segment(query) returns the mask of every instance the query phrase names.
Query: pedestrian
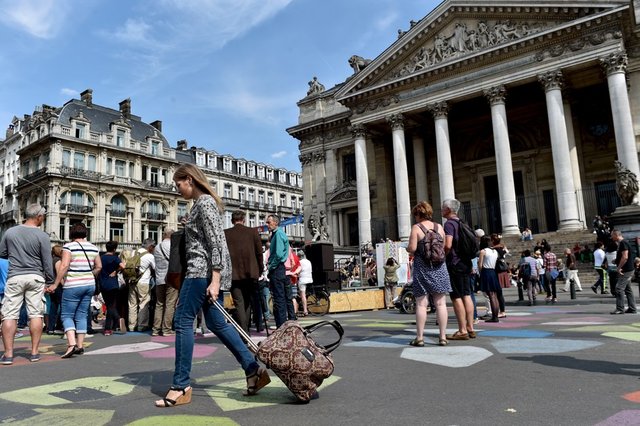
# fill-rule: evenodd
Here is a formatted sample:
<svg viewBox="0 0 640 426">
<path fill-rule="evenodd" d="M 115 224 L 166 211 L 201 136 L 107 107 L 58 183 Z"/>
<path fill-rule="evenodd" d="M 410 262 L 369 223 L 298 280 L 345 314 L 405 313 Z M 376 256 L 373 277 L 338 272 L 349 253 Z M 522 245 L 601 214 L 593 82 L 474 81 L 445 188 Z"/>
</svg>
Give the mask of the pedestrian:
<svg viewBox="0 0 640 426">
<path fill-rule="evenodd" d="M 567 292 L 570 288 L 570 284 L 573 279 L 575 283 L 577 293 L 582 291 L 580 280 L 578 276 L 577 262 L 575 254 L 568 248 L 566 248 L 564 253 L 566 257 L 565 262 L 565 285 L 562 291 Z M 578 243 L 575 245 L 579 247 Z"/>
<path fill-rule="evenodd" d="M 409 344 L 413 346 L 424 346 L 423 334 L 427 318 L 428 295 L 432 296 L 436 311 L 437 321 L 439 329 L 439 346 L 446 346 L 448 342 L 446 336 L 447 318 L 446 295 L 451 292 L 450 278 L 444 260 L 440 264 L 428 263 L 425 258 L 425 248 L 423 244 L 418 244 L 425 236 L 428 231 L 436 232 L 440 237 L 442 251 L 444 252 L 444 241 L 445 235 L 443 227 L 432 220 L 433 208 L 426 201 L 421 201 L 413 207 L 412 212 L 416 223 L 412 226 L 407 248 L 407 252 L 414 256 L 412 286 L 414 295 L 416 299 L 416 337 Z"/>
<path fill-rule="evenodd" d="M 527 249 L 523 253 L 523 259 L 521 260 L 520 269 L 522 276 L 523 284 L 526 288 L 528 300 L 528 306 L 536 305 L 537 293 L 537 283 L 539 282 L 540 266 L 536 259 L 531 256 L 531 251 Z"/>
<path fill-rule="evenodd" d="M 394 309 L 393 301 L 395 290 L 398 284 L 398 280 L 397 271 L 400 267 L 398 263 L 393 257 L 389 257 L 386 262 L 383 268 L 385 272 L 384 278 L 385 294 L 385 301 L 386 309 Z"/>
<path fill-rule="evenodd" d="M 148 331 L 150 323 L 150 315 L 149 306 L 151 299 L 150 295 L 151 287 L 151 282 L 156 268 L 155 263 L 154 251 L 156 246 L 156 241 L 150 238 L 144 240 L 141 248 L 132 253 L 132 258 L 138 253 L 140 257 L 139 269 L 137 273 L 138 276 L 136 280 L 128 283 L 128 327 L 131 332 L 136 330 L 142 332 Z"/>
<path fill-rule="evenodd" d="M 511 284 L 511 274 L 507 263 L 506 262 L 506 256 L 509 255 L 509 251 L 502 241 L 499 235 L 495 233 L 491 234 L 491 240 L 492 248 L 496 250 L 498 254 L 498 260 L 503 259 L 508 268 L 502 272 L 496 271 L 500 285 L 500 290 L 497 294 L 499 307 L 500 311 L 497 318 L 504 318 L 507 316 L 506 309 L 506 305 L 504 297 L 504 289 L 510 288 Z"/>
<path fill-rule="evenodd" d="M 289 243 L 287 237 L 284 232 L 279 226 L 280 220 L 278 216 L 274 214 L 270 214 L 266 220 L 266 224 L 271 234 L 270 240 L 268 266 L 270 291 L 272 296 L 274 315 L 276 327 L 280 327 L 287 319 L 287 297 L 286 290 L 289 280 L 286 274 L 285 262 L 287 261 L 289 250 Z"/>
<path fill-rule="evenodd" d="M 44 306 L 43 302 L 45 286 L 53 283 L 54 277 L 49 236 L 39 228 L 45 220 L 46 209 L 37 204 L 32 204 L 26 207 L 25 214 L 26 219 L 23 224 L 12 227 L 5 232 L 0 243 L 0 257 L 9 260 L 9 268 L 5 286 L 1 312 L 2 320 L 2 339 L 4 347 L 4 353 L 0 358 L 0 365 L 11 365 L 13 361 L 14 337 L 20 310 L 26 304 L 28 314 L 31 342 L 31 350 L 29 359 L 32 363 L 40 360 L 39 347 L 43 329 Z"/>
<path fill-rule="evenodd" d="M 559 275 L 558 264 L 557 256 L 551 251 L 550 245 L 543 255 L 545 273 L 546 291 L 546 297 L 545 302 L 550 304 L 550 302 L 555 304 L 557 301 L 557 290 L 556 281 Z"/>
<path fill-rule="evenodd" d="M 83 223 L 76 223 L 70 229 L 69 234 L 71 241 L 63 246 L 62 261 L 54 283 L 46 290 L 51 293 L 55 291 L 58 286 L 63 285 L 61 312 L 62 321 L 67 341 L 67 349 L 61 358 L 70 358 L 74 355 L 84 354 L 84 341 L 88 328 L 87 320 L 89 316 L 91 300 L 95 291 L 95 278 L 100 272 L 102 266 L 98 248 L 87 240 L 88 233 L 87 228 Z"/>
<path fill-rule="evenodd" d="M 500 310 L 497 295 L 501 288 L 495 268 L 498 257 L 498 251 L 491 247 L 491 240 L 490 236 L 483 236 L 480 240 L 480 251 L 478 261 L 478 267 L 480 274 L 480 289 L 487 294 L 490 302 L 491 310 L 491 317 L 483 319 L 486 322 L 499 322 L 498 316 Z"/>
<path fill-rule="evenodd" d="M 262 257 L 262 246 L 257 229 L 245 226 L 245 212 L 241 210 L 232 212 L 232 227 L 224 230 L 232 265 L 232 282 L 230 291 L 233 302 L 236 308 L 237 321 L 243 330 L 248 333 L 253 302 L 258 290 L 258 279 L 261 275 L 263 266 Z"/>
<path fill-rule="evenodd" d="M 619 230 L 614 230 L 611 234 L 612 241 L 618 242 L 617 255 L 615 263 L 618 276 L 615 289 L 616 305 L 616 309 L 610 314 L 622 314 L 626 313 L 633 314 L 637 313 L 634 295 L 631 285 L 631 280 L 634 274 L 634 262 L 638 252 L 637 248 L 638 242 L 637 238 L 635 244 L 630 244 Z M 627 309 L 624 308 L 625 296 L 627 303 Z"/>
<path fill-rule="evenodd" d="M 601 241 L 597 241 L 595 245 L 595 249 L 593 253 L 594 263 L 594 269 L 598 275 L 598 279 L 595 284 L 591 287 L 592 291 L 597 294 L 599 288 L 601 287 L 601 294 L 608 294 L 607 287 L 607 281 L 608 275 L 606 271 L 607 267 L 606 255 L 603 249 L 603 244 Z"/>
<path fill-rule="evenodd" d="M 450 295 L 458 324 L 458 331 L 451 335 L 446 336 L 450 340 L 467 340 L 477 336 L 473 326 L 474 319 L 473 317 L 474 305 L 471 295 L 471 290 L 468 277 L 472 269 L 471 259 L 464 259 L 460 257 L 456 251 L 459 238 L 461 224 L 457 214 L 460 207 L 460 202 L 455 199 L 447 199 L 442 204 L 442 216 L 448 220 L 444 223 L 445 239 L 445 247 L 447 267 L 450 277 L 452 291 Z"/>
<path fill-rule="evenodd" d="M 297 306 L 297 285 L 298 275 L 300 271 L 300 261 L 295 251 L 290 245 L 289 252 L 285 265 L 285 274 L 288 279 L 286 282 L 285 292 L 287 301 L 287 316 L 288 320 L 296 320 Z"/>
<path fill-rule="evenodd" d="M 171 246 L 171 237 L 174 231 L 171 229 L 166 229 L 163 233 L 163 238 L 159 245 L 154 249 L 155 275 L 155 290 L 156 300 L 152 331 L 152 336 L 156 336 L 160 335 L 167 336 L 174 335 L 173 326 L 173 320 L 178 297 L 178 290 L 170 285 L 167 285 L 165 281 L 168 269 Z"/>
<path fill-rule="evenodd" d="M 49 309 L 46 329 L 48 335 L 52 335 L 56 334 L 56 330 L 59 330 L 62 335 L 62 328 L 60 312 L 62 297 L 62 287 L 60 286 L 52 293 L 45 292 L 45 296 L 49 298 Z M 54 273 L 56 276 L 61 264 L 63 245 L 56 244 L 51 248 Z"/>
<path fill-rule="evenodd" d="M 245 395 L 254 395 L 271 381 L 266 369 L 258 365 L 253 354 L 248 350 L 237 332 L 226 320 L 223 314 L 214 306 L 213 301 L 217 301 L 221 306 L 224 302 L 223 291 L 230 290 L 232 278 L 231 261 L 225 237 L 221 215 L 223 208 L 222 200 L 211 187 L 206 176 L 196 165 L 186 163 L 178 167 L 174 173 L 173 180 L 178 191 L 185 200 L 193 200 L 193 205 L 185 224 L 185 250 L 187 258 L 187 269 L 182 283 L 174 321 L 176 334 L 175 343 L 175 368 L 172 385 L 165 397 L 154 402 L 157 407 L 170 407 L 190 403 L 192 391 L 190 380 L 194 345 L 193 322 L 199 310 L 203 309 L 207 326 L 233 354 L 245 372 L 247 387 Z"/>
<path fill-rule="evenodd" d="M 300 252 L 299 255 L 300 269 L 298 283 L 298 291 L 301 303 L 301 305 L 298 309 L 302 311 L 297 313 L 303 317 L 308 315 L 308 311 L 306 295 L 306 291 L 307 287 L 313 285 L 312 266 L 311 262 L 308 260 L 303 252 Z"/>
<path fill-rule="evenodd" d="M 101 293 L 105 303 L 106 309 L 106 315 L 103 332 L 104 336 L 110 336 L 117 327 L 122 335 L 126 332 L 126 327 L 125 320 L 119 315 L 118 302 L 118 296 L 120 289 L 118 278 L 118 272 L 124 268 L 125 264 L 116 253 L 118 245 L 118 241 L 110 241 L 106 243 L 106 253 L 101 256 L 102 268 L 100 272 L 100 279 Z"/>
</svg>

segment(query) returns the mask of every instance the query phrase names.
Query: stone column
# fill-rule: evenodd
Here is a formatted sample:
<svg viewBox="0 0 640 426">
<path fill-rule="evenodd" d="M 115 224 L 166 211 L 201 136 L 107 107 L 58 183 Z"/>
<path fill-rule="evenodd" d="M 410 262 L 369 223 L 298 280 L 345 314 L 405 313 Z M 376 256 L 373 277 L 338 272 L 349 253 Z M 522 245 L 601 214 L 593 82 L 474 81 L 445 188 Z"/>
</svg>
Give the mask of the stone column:
<svg viewBox="0 0 640 426">
<path fill-rule="evenodd" d="M 398 236 L 401 241 L 408 241 L 411 227 L 410 211 L 411 211 L 409 192 L 409 187 L 404 128 L 404 117 L 400 114 L 394 114 L 386 118 L 392 129 L 393 150 L 396 196 L 396 202 L 398 226 Z"/>
<path fill-rule="evenodd" d="M 546 99 L 554 169 L 559 218 L 558 231 L 583 229 L 583 226 L 579 219 L 576 191 L 573 175 L 568 137 L 561 90 L 564 83 L 561 70 L 544 73 L 538 76 L 539 82 L 544 86 Z"/>
<path fill-rule="evenodd" d="M 352 134 L 355 140 L 355 158 L 356 166 L 357 196 L 360 245 L 371 241 L 371 214 L 368 171 L 366 145 L 366 129 L 362 123 L 351 127 Z"/>
<path fill-rule="evenodd" d="M 416 198 L 417 202 L 428 200 L 428 185 L 424 141 L 422 137 L 418 136 L 413 136 L 413 150 L 415 174 Z"/>
<path fill-rule="evenodd" d="M 583 188 L 581 182 L 581 176 L 579 159 L 577 146 L 576 146 L 574 126 L 572 118 L 571 105 L 567 97 L 567 92 L 563 91 L 563 107 L 567 128 L 567 132 L 570 155 L 570 159 L 572 167 L 572 172 L 576 191 L 576 195 L 578 206 L 578 217 L 584 227 L 588 223 L 585 212 Z"/>
<path fill-rule="evenodd" d="M 438 168 L 440 199 L 441 204 L 445 199 L 455 199 L 455 194 L 449 134 L 448 129 L 448 106 L 447 102 L 439 102 L 428 106 L 428 108 L 434 117 Z"/>
<path fill-rule="evenodd" d="M 332 223 L 334 231 L 334 234 L 332 239 L 334 244 L 335 245 L 340 246 L 341 244 L 341 239 L 339 231 L 338 218 L 338 211 L 333 210 L 335 211 L 332 211 Z"/>
<path fill-rule="evenodd" d="M 126 234 L 127 242 L 130 243 L 134 243 L 133 234 L 133 217 L 135 208 L 128 205 L 127 210 L 127 225 Z"/>
<path fill-rule="evenodd" d="M 110 229 L 110 219 L 111 211 L 112 207 L 111 204 L 106 204 L 105 207 L 105 220 L 104 237 L 107 242 L 111 240 Z"/>
<path fill-rule="evenodd" d="M 501 218 L 503 235 L 516 235 L 520 234 L 518 222 L 517 207 L 509 137 L 505 104 L 506 89 L 501 85 L 484 90 L 484 95 L 489 101 L 491 109 L 492 124 L 497 175 Z"/>
<path fill-rule="evenodd" d="M 600 60 L 606 72 L 610 98 L 614 129 L 616 141 L 618 160 L 624 167 L 633 173 L 640 179 L 640 167 L 639 163 L 630 105 L 626 81 L 626 70 L 628 62 L 626 53 L 623 51 L 617 51 Z M 639 199 L 638 194 L 634 198 L 634 203 L 638 203 Z"/>
</svg>

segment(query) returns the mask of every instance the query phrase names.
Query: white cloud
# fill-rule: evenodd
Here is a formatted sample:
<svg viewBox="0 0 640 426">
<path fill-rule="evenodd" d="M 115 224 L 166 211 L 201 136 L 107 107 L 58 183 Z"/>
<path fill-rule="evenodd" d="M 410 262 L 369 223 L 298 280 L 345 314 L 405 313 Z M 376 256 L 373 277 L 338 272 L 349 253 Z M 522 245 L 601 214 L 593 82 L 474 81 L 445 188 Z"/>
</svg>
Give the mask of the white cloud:
<svg viewBox="0 0 640 426">
<path fill-rule="evenodd" d="M 151 26 L 143 21 L 138 19 L 133 19 L 129 18 L 122 27 L 118 28 L 113 35 L 118 39 L 126 43 L 141 43 L 146 44 L 150 42 L 149 35 L 151 28 Z"/>
<path fill-rule="evenodd" d="M 284 151 L 279 151 L 272 154 L 271 153 L 271 158 L 281 158 L 287 155 L 287 151 L 282 150 Z"/>
<path fill-rule="evenodd" d="M 2 10 L 2 14 L 0 14 L 0 22 L 8 26 L 25 32 L 37 38 L 48 39 L 55 37 L 59 30 L 64 28 L 64 22 L 70 10 L 68 0 L 21 0 L 17 2 L 9 0 L 0 0 L 0 10 Z"/>
<path fill-rule="evenodd" d="M 72 97 L 79 97 L 79 91 L 69 88 L 62 88 L 60 91 L 61 94 L 65 96 Z"/>
</svg>

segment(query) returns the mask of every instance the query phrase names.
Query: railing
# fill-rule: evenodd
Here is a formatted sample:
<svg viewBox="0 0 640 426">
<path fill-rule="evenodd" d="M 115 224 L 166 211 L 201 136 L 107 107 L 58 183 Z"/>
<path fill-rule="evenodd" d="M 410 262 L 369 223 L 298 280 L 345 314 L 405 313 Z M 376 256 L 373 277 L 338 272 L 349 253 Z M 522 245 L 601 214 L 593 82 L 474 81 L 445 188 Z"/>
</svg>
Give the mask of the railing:
<svg viewBox="0 0 640 426">
<path fill-rule="evenodd" d="M 61 127 L 61 132 L 63 135 L 70 136 L 71 134 L 71 128 L 67 127 Z"/>
<path fill-rule="evenodd" d="M 125 218 L 126 216 L 126 210 L 121 210 L 117 209 L 119 210 L 111 210 L 111 217 L 121 218 Z"/>
<path fill-rule="evenodd" d="M 46 175 L 47 173 L 47 169 L 48 168 L 44 167 L 24 177 L 20 178 L 19 177 L 18 184 L 19 186 L 21 184 L 23 180 L 28 183 L 30 183 L 39 178 Z"/>
<path fill-rule="evenodd" d="M 165 183 L 154 182 L 146 181 L 145 183 L 145 187 L 148 188 L 152 188 L 162 190 L 164 191 L 175 192 L 174 186 L 173 184 Z"/>
<path fill-rule="evenodd" d="M 65 211 L 68 213 L 75 213 L 88 214 L 93 212 L 93 206 L 88 206 L 73 204 L 65 204 L 61 205 L 61 211 Z"/>
<path fill-rule="evenodd" d="M 100 180 L 102 174 L 94 171 L 93 171 L 74 168 L 66 166 L 62 166 L 60 169 L 60 173 L 66 176 L 70 176 L 88 179 L 91 180 Z"/>
<path fill-rule="evenodd" d="M 159 221 L 163 221 L 166 220 L 166 214 L 162 213 L 148 212 L 146 212 L 142 214 L 142 218 L 143 217 L 149 220 Z"/>
</svg>

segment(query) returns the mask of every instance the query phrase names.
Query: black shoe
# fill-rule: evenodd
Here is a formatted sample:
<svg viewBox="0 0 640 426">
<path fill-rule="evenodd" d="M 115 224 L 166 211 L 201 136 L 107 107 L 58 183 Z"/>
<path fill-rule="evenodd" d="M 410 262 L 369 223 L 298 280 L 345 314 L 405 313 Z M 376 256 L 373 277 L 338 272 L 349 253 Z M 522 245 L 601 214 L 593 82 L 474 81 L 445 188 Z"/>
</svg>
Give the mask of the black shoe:
<svg viewBox="0 0 640 426">
<path fill-rule="evenodd" d="M 626 309 L 624 312 L 628 314 L 636 314 L 637 312 L 636 310 Z"/>
<path fill-rule="evenodd" d="M 601 294 L 605 295 L 603 294 L 609 294 L 609 292 L 605 290 L 606 291 L 602 291 Z"/>
<path fill-rule="evenodd" d="M 494 323 L 498 323 L 499 321 L 499 319 L 497 318 L 492 318 L 485 320 L 485 322 Z"/>
<path fill-rule="evenodd" d="M 84 354 L 85 351 L 84 348 L 79 348 L 77 346 L 73 353 L 75 355 L 80 355 Z"/>
<path fill-rule="evenodd" d="M 593 286 L 591 288 L 594 293 L 597 294 L 597 287 Z"/>
<path fill-rule="evenodd" d="M 609 313 L 612 315 L 617 315 L 624 314 L 625 312 L 621 310 L 616 310 Z"/>
</svg>

